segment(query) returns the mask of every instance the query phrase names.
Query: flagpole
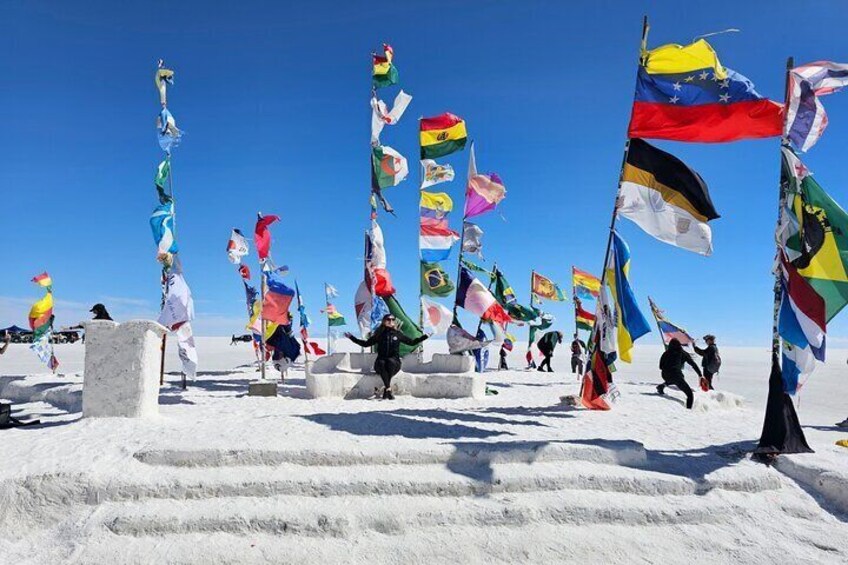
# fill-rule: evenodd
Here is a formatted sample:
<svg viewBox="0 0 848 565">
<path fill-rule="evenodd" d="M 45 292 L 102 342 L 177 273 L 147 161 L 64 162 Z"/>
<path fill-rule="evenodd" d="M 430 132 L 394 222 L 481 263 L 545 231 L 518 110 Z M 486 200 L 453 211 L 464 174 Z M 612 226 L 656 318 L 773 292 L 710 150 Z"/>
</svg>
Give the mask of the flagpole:
<svg viewBox="0 0 848 565">
<path fill-rule="evenodd" d="M 779 312 L 782 292 L 781 277 L 781 270 L 779 266 L 781 248 L 776 236 L 775 241 L 776 246 L 775 259 L 775 279 L 773 289 L 773 303 L 772 346 L 772 354 L 779 356 L 781 349 L 779 333 Z M 785 81 L 785 91 L 783 133 L 781 139 L 781 148 L 789 142 L 786 133 L 787 118 L 790 99 L 790 73 L 794 65 L 794 57 L 788 57 L 786 62 Z M 779 229 L 782 212 L 785 206 L 787 196 L 782 180 L 779 184 L 778 214 L 776 230 Z M 783 165 L 783 155 L 781 150 L 780 155 L 781 172 Z"/>
<path fill-rule="evenodd" d="M 530 300 L 529 302 L 531 310 L 534 308 L 533 299 L 534 294 L 533 293 L 533 282 L 535 278 L 535 270 L 531 270 L 530 284 L 529 288 Z M 532 341 L 531 337 L 533 333 L 532 327 L 529 328 L 528 343 L 528 352 L 530 352 L 532 348 Z"/>
<path fill-rule="evenodd" d="M 327 349 L 328 355 L 333 353 L 331 346 L 330 326 L 329 307 L 330 306 L 328 289 L 326 281 L 324 282 L 325 292 L 325 312 L 327 323 Z"/>
<path fill-rule="evenodd" d="M 631 139 L 628 134 L 625 143 L 621 165 L 619 178 L 611 216 L 607 243 L 601 278 L 601 285 L 605 284 L 607 267 L 609 260 L 615 227 L 617 219 L 617 213 L 618 199 L 629 152 Z M 643 20 L 642 33 L 640 45 L 640 61 L 643 54 L 646 50 L 647 40 L 647 36 L 649 28 L 647 16 L 643 16 Z"/>
<path fill-rule="evenodd" d="M 577 324 L 578 320 L 577 309 L 577 298 L 576 287 L 574 284 L 575 267 L 572 264 L 572 300 L 574 307 L 574 321 L 575 329 L 574 333 L 579 336 L 579 329 Z"/>
<path fill-rule="evenodd" d="M 660 321 L 658 315 L 658 309 L 655 304 L 651 297 L 649 295 L 648 299 L 651 307 L 652 314 L 655 319 L 656 324 L 661 342 L 666 351 L 668 347 L 665 341 L 662 329 L 660 325 Z"/>
<path fill-rule="evenodd" d="M 466 185 L 465 196 L 463 206 L 462 230 L 461 232 L 459 249 L 458 254 L 458 266 L 456 282 L 457 292 L 460 287 L 461 282 L 462 264 L 465 236 L 465 223 L 466 219 L 465 212 L 467 204 L 468 193 Z M 457 315 L 458 305 L 457 300 L 458 296 L 454 299 L 453 312 L 453 318 L 452 322 L 459 326 Z M 472 139 L 469 160 L 473 154 L 474 148 L 474 142 Z"/>
</svg>

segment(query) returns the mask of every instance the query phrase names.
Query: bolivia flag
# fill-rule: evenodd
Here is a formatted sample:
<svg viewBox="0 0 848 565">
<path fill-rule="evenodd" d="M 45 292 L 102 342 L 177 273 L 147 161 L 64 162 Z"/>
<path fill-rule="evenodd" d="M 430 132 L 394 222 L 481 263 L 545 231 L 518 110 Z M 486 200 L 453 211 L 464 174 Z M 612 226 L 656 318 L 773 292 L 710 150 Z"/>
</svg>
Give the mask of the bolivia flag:
<svg viewBox="0 0 848 565">
<path fill-rule="evenodd" d="M 32 283 L 33 282 L 43 287 L 52 287 L 52 280 L 48 273 L 46 272 L 39 275 L 38 275 L 32 279 Z"/>
<path fill-rule="evenodd" d="M 51 292 L 47 292 L 44 297 L 33 304 L 29 314 L 29 322 L 31 330 L 36 330 L 49 323 L 53 313 L 53 296 Z"/>
<path fill-rule="evenodd" d="M 760 96 L 747 78 L 721 65 L 716 54 L 707 41 L 701 39 L 689 45 L 668 44 L 643 53 L 638 73 L 635 97 L 628 134 L 632 138 L 648 138 L 695 142 L 726 142 L 749 138 L 778 137 L 782 132 L 782 105 Z"/>
<path fill-rule="evenodd" d="M 576 325 L 578 329 L 592 330 L 595 322 L 595 315 L 583 309 L 579 302 L 576 302 L 575 313 Z"/>
<path fill-rule="evenodd" d="M 383 47 L 384 51 L 384 55 L 372 54 L 373 67 L 372 76 L 372 83 L 374 88 L 379 88 L 392 85 L 397 84 L 398 80 L 398 73 L 396 67 L 392 64 L 393 56 L 393 48 L 389 45 L 384 43 Z"/>
<path fill-rule="evenodd" d="M 466 126 L 464 120 L 450 113 L 445 113 L 431 118 L 421 118 L 420 123 L 420 153 L 421 159 L 432 159 L 447 155 L 455 152 L 464 149 L 467 139 Z"/>
</svg>

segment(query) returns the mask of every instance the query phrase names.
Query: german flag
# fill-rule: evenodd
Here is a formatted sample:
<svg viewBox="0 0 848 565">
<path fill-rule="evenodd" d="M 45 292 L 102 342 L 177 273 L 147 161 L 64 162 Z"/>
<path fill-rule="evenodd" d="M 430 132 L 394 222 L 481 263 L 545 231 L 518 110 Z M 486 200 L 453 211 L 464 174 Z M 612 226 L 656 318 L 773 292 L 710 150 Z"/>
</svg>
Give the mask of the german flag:
<svg viewBox="0 0 848 565">
<path fill-rule="evenodd" d="M 701 177 L 678 158 L 655 147 L 641 139 L 635 138 L 631 140 L 623 172 L 618 204 L 618 213 L 639 225 L 643 230 L 661 241 L 704 255 L 712 254 L 711 230 L 707 222 L 719 217 L 713 205 L 706 185 Z"/>
<path fill-rule="evenodd" d="M 432 159 L 444 156 L 455 152 L 464 149 L 467 139 L 467 134 L 465 121 L 457 116 L 450 113 L 445 113 L 438 116 L 420 119 L 420 151 L 421 159 Z"/>
</svg>

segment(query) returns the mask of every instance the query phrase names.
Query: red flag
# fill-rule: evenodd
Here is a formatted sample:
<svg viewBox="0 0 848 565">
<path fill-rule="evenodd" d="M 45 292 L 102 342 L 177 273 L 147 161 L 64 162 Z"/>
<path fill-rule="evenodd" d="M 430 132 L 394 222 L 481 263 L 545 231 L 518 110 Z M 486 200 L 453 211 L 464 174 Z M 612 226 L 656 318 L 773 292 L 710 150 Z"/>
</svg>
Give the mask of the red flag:
<svg viewBox="0 0 848 565">
<path fill-rule="evenodd" d="M 239 267 L 239 272 L 243 279 L 248 280 L 250 280 L 251 276 L 250 270 L 248 266 L 242 263 Z"/>
<path fill-rule="evenodd" d="M 264 216 L 258 215 L 258 217 L 255 229 L 254 239 L 257 252 L 260 261 L 264 261 L 268 256 L 270 252 L 271 240 L 271 235 L 268 227 L 281 218 L 275 215 Z"/>
</svg>

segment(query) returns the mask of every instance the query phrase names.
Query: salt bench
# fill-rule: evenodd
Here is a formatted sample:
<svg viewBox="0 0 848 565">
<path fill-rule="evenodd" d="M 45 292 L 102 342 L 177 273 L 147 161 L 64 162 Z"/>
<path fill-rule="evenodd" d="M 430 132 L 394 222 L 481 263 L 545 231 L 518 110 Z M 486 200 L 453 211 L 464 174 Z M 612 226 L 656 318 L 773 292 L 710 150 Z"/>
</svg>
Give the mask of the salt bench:
<svg viewBox="0 0 848 565">
<path fill-rule="evenodd" d="M 392 389 L 397 394 L 428 398 L 481 398 L 485 396 L 486 382 L 483 375 L 473 372 L 474 360 L 469 356 L 434 354 L 429 362 L 420 361 L 415 354 L 402 358 L 403 368 L 392 380 Z M 373 397 L 375 388 L 382 388 L 382 380 L 372 371 L 376 353 L 336 353 L 322 357 L 307 365 L 306 378 L 307 393 L 312 398 L 339 398 L 352 399 Z"/>
</svg>

